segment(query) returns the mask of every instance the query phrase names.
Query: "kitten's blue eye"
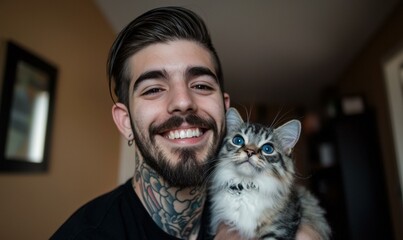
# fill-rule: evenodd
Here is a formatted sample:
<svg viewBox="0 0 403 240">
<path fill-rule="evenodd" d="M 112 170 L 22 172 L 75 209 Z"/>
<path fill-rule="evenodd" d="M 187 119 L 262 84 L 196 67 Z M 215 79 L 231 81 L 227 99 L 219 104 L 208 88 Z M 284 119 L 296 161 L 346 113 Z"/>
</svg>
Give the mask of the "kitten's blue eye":
<svg viewBox="0 0 403 240">
<path fill-rule="evenodd" d="M 244 141 L 243 137 L 239 136 L 240 135 L 236 135 L 232 140 L 232 142 L 236 145 L 244 145 L 245 141 Z"/>
<path fill-rule="evenodd" d="M 272 145 L 270 144 L 265 144 L 261 147 L 261 151 L 262 149 L 263 153 L 268 154 L 272 154 L 274 151 L 274 149 Z"/>
</svg>

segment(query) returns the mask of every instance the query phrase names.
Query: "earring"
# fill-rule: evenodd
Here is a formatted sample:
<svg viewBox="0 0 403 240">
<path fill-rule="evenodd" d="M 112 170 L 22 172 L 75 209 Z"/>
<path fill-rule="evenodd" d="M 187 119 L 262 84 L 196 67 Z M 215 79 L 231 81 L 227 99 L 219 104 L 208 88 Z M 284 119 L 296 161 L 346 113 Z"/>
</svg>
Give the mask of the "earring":
<svg viewBox="0 0 403 240">
<path fill-rule="evenodd" d="M 134 141 L 135 140 L 132 139 L 128 140 L 128 146 L 132 146 Z M 130 139 L 132 136 L 132 134 L 130 134 L 129 137 Z"/>
</svg>

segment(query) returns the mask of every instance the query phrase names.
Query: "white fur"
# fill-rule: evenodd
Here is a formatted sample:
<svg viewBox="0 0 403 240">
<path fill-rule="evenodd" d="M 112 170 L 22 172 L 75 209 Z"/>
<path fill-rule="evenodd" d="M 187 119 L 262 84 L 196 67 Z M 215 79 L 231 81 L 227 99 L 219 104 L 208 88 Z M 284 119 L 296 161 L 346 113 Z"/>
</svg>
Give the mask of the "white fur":
<svg viewBox="0 0 403 240">
<path fill-rule="evenodd" d="M 261 220 L 263 215 L 268 209 L 272 209 L 274 206 L 273 204 L 278 202 L 278 200 L 273 199 L 273 193 L 284 190 L 283 184 L 277 178 L 262 174 L 256 176 L 252 179 L 246 177 L 242 177 L 237 174 L 235 168 L 232 164 L 227 164 L 224 166 L 218 166 L 213 176 L 212 195 L 212 212 L 213 210 L 211 226 L 213 233 L 215 233 L 219 224 L 223 222 L 230 226 L 234 229 L 238 230 L 240 234 L 247 238 L 251 238 L 255 236 L 257 227 Z M 241 183 L 245 183 L 253 182 L 257 188 L 255 189 L 244 190 L 239 194 L 231 193 L 226 187 L 228 182 Z"/>
</svg>

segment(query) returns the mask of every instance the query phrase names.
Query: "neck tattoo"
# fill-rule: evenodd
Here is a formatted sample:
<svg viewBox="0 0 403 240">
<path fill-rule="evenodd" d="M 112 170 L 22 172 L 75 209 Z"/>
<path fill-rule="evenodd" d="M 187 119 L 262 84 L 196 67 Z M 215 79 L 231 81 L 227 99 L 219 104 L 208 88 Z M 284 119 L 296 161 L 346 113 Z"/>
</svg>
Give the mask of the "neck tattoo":
<svg viewBox="0 0 403 240">
<path fill-rule="evenodd" d="M 155 171 L 142 161 L 136 160 L 135 176 L 134 185 L 133 183 L 134 188 L 138 187 L 137 191 L 136 191 L 148 212 L 156 224 L 167 233 L 178 238 L 192 238 L 198 234 L 200 226 L 201 219 L 205 198 L 205 192 L 198 188 L 180 188 L 169 186 Z M 135 158 L 139 159 L 138 153 Z"/>
</svg>

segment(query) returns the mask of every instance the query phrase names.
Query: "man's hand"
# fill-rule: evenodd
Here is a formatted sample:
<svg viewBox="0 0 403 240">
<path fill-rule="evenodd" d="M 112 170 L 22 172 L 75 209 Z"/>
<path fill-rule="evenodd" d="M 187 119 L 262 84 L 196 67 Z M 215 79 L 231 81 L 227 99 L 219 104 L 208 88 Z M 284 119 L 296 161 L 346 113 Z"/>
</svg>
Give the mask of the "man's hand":
<svg viewBox="0 0 403 240">
<path fill-rule="evenodd" d="M 220 224 L 218 228 L 217 233 L 214 239 L 217 240 L 248 240 L 244 238 L 243 238 L 239 235 L 237 231 L 231 230 L 230 231 L 228 226 L 222 223 L 223 224 Z M 296 235 L 296 240 L 321 240 L 320 236 L 319 235 L 311 226 L 307 225 L 300 225 Z M 255 239 L 249 239 L 252 240 L 257 240 Z"/>
<path fill-rule="evenodd" d="M 217 233 L 214 239 L 215 240 L 249 240 L 247 239 L 243 238 L 239 235 L 237 231 L 233 230 L 230 230 L 228 226 L 225 224 L 221 223 L 218 228 L 217 231 Z"/>
<path fill-rule="evenodd" d="M 299 228 L 296 235 L 296 240 L 321 240 L 321 238 L 319 234 L 309 225 L 300 224 Z"/>
</svg>

